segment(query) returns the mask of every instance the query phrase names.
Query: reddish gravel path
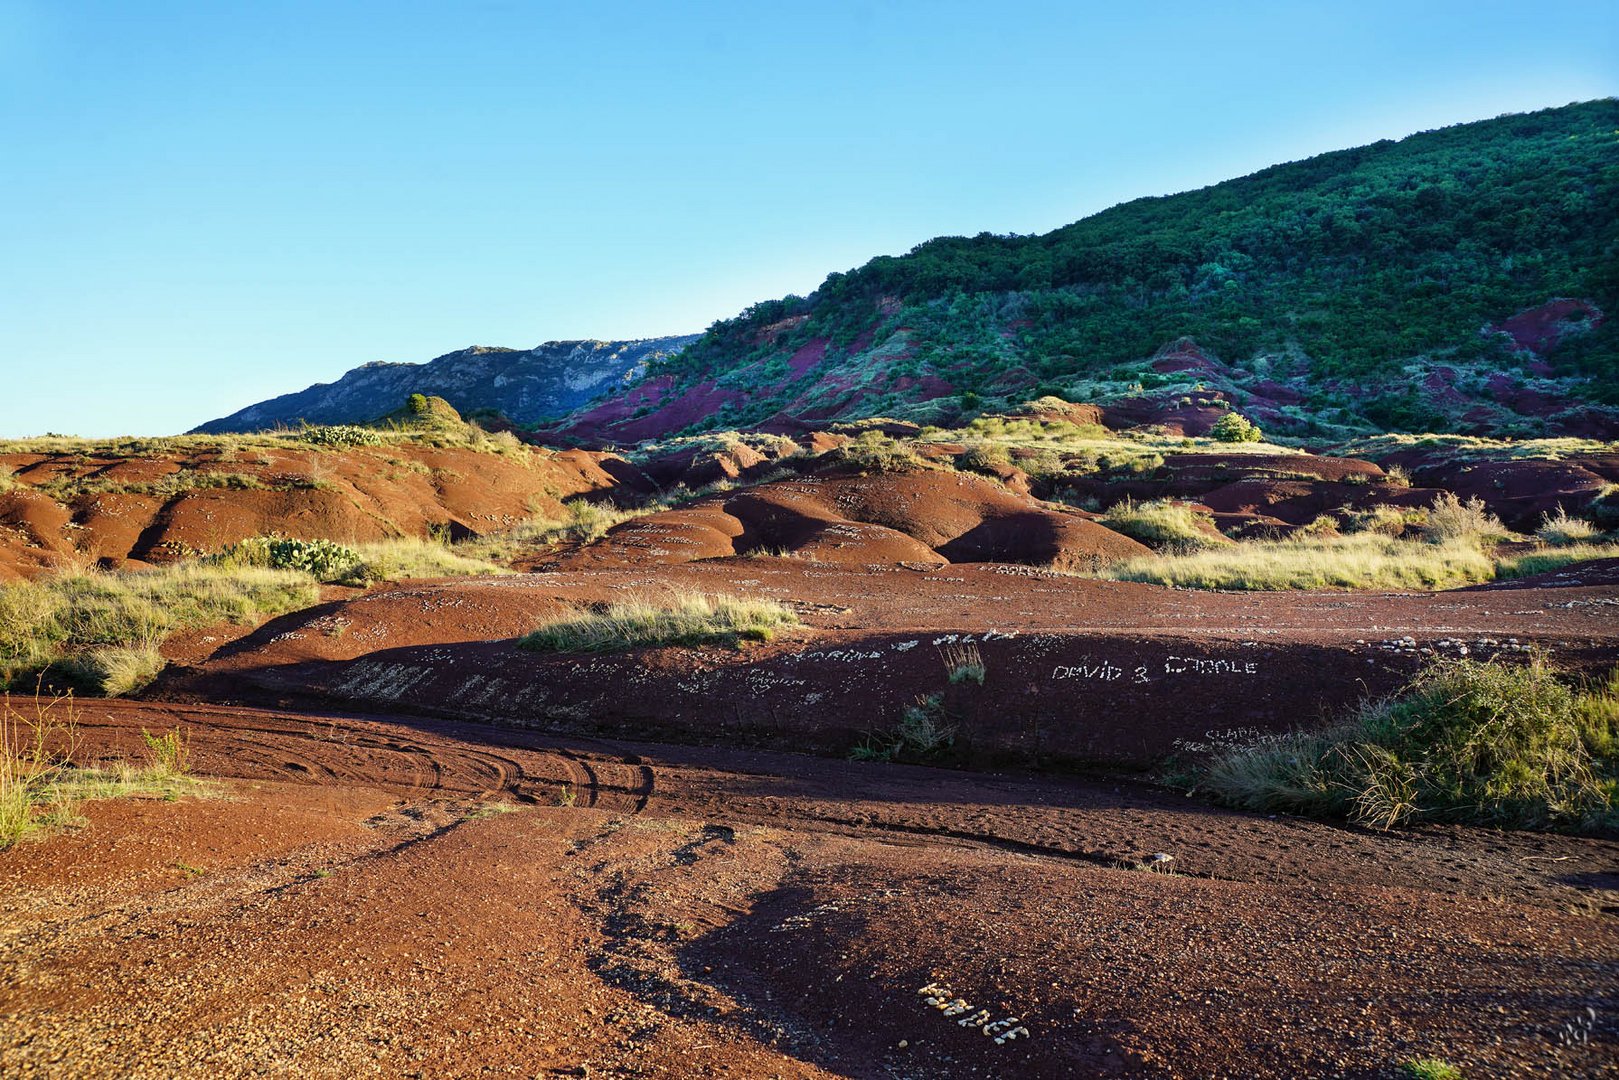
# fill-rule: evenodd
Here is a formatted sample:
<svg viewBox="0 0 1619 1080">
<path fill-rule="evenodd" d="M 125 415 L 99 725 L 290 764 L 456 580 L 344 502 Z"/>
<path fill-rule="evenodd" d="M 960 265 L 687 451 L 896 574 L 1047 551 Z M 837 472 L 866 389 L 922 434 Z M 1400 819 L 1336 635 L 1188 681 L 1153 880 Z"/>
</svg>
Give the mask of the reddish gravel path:
<svg viewBox="0 0 1619 1080">
<path fill-rule="evenodd" d="M 134 754 L 141 729 L 188 728 L 198 771 L 225 778 L 220 798 L 92 803 L 89 828 L 0 852 L 0 1066 L 5 1075 L 513 1075 L 1383 1077 L 1410 1056 L 1446 1056 L 1476 1075 L 1612 1076 L 1619 1058 L 1619 842 L 1453 828 L 1387 834 L 1221 811 L 1132 782 L 998 775 L 852 763 L 759 752 L 577 739 L 449 721 L 389 719 L 203 706 L 95 702 L 80 708 L 86 756 Z M 1156 851 L 1174 854 L 1174 875 L 1123 868 Z M 1558 1032 L 1594 1011 L 1588 1042 L 1564 1047 Z M 925 986 L 968 1007 L 948 1017 L 915 992 Z"/>
</svg>

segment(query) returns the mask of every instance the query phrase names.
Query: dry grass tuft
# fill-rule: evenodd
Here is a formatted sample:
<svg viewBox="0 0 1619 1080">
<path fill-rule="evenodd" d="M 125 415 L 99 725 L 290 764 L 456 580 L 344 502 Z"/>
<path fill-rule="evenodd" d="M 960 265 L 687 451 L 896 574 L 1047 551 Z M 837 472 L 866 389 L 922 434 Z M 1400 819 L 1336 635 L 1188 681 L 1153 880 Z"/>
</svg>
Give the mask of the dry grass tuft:
<svg viewBox="0 0 1619 1080">
<path fill-rule="evenodd" d="M 1563 681 L 1539 655 L 1526 664 L 1467 660 L 1436 661 L 1423 670 L 1402 695 L 1366 704 L 1348 721 L 1325 731 L 1301 733 L 1220 752 L 1203 770 L 1198 786 L 1235 806 L 1337 816 L 1381 828 L 1421 819 L 1457 820 L 1514 827 L 1607 828 L 1614 824 L 1619 735 L 1619 670 L 1603 684 L 1582 688 Z"/>
<path fill-rule="evenodd" d="M 1101 521 L 1106 527 L 1153 547 L 1182 553 L 1229 546 L 1231 542 L 1215 530 L 1212 516 L 1185 503 L 1171 500 L 1156 500 L 1138 503 L 1127 498 L 1108 511 Z"/>
<path fill-rule="evenodd" d="M 1564 507 L 1559 505 L 1555 514 L 1546 514 L 1535 535 L 1543 543 L 1557 547 L 1586 543 L 1596 538 L 1600 532 L 1594 524 L 1581 518 L 1570 516 Z"/>
<path fill-rule="evenodd" d="M 1425 543 L 1405 541 L 1374 533 L 1360 533 L 1347 536 L 1308 536 L 1275 541 L 1254 541 L 1181 555 L 1149 556 L 1130 560 L 1103 571 L 1105 577 L 1188 588 L 1234 590 L 1345 589 L 1444 589 L 1489 581 L 1496 575 L 1495 562 L 1472 542 Z"/>
<path fill-rule="evenodd" d="M 173 631 L 225 621 L 244 623 L 314 604 L 318 599 L 318 587 L 308 575 L 292 571 L 186 563 L 129 573 L 76 570 L 38 581 L 0 586 L 0 686 L 8 688 L 58 665 L 62 674 L 95 693 L 124 693 L 144 685 L 162 666 L 155 649 Z"/>
<path fill-rule="evenodd" d="M 32 706 L 15 704 L 9 693 L 0 699 L 0 850 L 50 829 L 78 823 L 78 807 L 88 799 L 141 795 L 169 798 L 206 792 L 208 786 L 190 777 L 187 736 L 179 729 L 159 736 L 143 732 L 148 759 L 145 765 L 122 764 L 109 768 L 86 769 L 73 766 L 72 759 L 78 747 L 76 704 L 70 695 L 54 698 L 32 697 Z"/>
<path fill-rule="evenodd" d="M 793 610 L 773 601 L 679 591 L 668 595 L 615 602 L 595 610 L 560 617 L 537 628 L 519 640 L 520 647 L 541 652 L 576 651 L 602 652 L 645 646 L 719 644 L 737 645 L 744 641 L 769 641 L 779 630 L 800 624 Z"/>
</svg>

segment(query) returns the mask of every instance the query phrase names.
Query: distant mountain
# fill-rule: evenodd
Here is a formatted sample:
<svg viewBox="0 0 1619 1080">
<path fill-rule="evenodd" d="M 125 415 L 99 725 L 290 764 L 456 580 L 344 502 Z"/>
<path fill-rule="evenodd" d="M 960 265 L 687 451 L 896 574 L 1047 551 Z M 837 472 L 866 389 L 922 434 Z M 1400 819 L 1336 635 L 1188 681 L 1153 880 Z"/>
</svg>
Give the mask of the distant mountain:
<svg viewBox="0 0 1619 1080">
<path fill-rule="evenodd" d="M 1047 234 L 940 238 L 827 279 L 813 295 L 758 302 L 734 319 L 717 322 L 694 344 L 553 428 L 583 442 L 629 442 L 685 431 L 883 416 L 937 423 L 1047 395 L 1120 406 L 1147 418 L 1201 402 L 1257 410 L 1272 430 L 1314 437 L 1385 428 L 1494 434 L 1619 433 L 1619 319 L 1608 318 L 1619 304 L 1619 101 L 1607 99 L 1436 130 L 1282 165 L 1196 191 L 1131 201 Z"/>
<path fill-rule="evenodd" d="M 697 339 L 695 335 L 612 342 L 590 340 L 549 342 L 527 351 L 493 347 L 473 347 L 444 355 L 426 363 L 373 362 L 351 370 L 334 383 L 322 384 L 264 401 L 194 428 L 197 433 L 245 432 L 301 424 L 363 423 L 398 408 L 411 392 L 443 397 L 462 413 L 496 412 L 519 424 L 532 425 L 561 416 L 613 388 L 633 383 L 645 372 L 647 364 L 670 359 Z"/>
</svg>

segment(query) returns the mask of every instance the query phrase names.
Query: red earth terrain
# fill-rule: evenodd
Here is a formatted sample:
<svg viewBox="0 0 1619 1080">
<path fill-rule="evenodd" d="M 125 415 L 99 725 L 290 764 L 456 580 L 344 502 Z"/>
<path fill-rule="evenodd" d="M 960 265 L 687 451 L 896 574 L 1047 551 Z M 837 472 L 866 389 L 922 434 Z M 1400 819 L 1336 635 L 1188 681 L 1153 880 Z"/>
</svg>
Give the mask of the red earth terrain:
<svg viewBox="0 0 1619 1080">
<path fill-rule="evenodd" d="M 1150 767 L 1221 744 L 1324 724 L 1367 697 L 1394 691 L 1431 657 L 1518 657 L 1537 649 L 1571 672 L 1599 673 L 1619 660 L 1619 560 L 1595 560 L 1522 581 L 1444 592 L 1221 593 L 1096 580 L 1069 573 L 1148 551 L 1087 514 L 977 475 L 926 467 L 872 475 L 781 458 L 783 443 L 682 449 L 635 465 L 616 455 L 385 447 L 254 460 L 6 458 L 19 482 L 0 496 L 14 575 L 88 555 L 122 566 L 269 531 L 348 529 L 336 539 L 499 528 L 574 495 L 646 494 L 671 483 L 762 481 L 623 522 L 597 541 L 531 552 L 511 575 L 325 590 L 321 604 L 253 626 L 197 627 L 163 643 L 168 669 L 138 700 L 77 703 L 78 763 L 140 757 L 143 732 L 185 731 L 205 797 L 89 802 L 84 825 L 0 850 L 0 1074 L 8 1077 L 289 1075 L 516 1076 L 1391 1078 L 1411 1058 L 1442 1057 L 1478 1076 L 1611 1076 L 1619 1072 L 1619 852 L 1618 840 L 1431 825 L 1388 831 L 1223 809 L 1148 780 Z M 1142 493 L 1200 499 L 1225 524 L 1297 525 L 1347 505 L 1426 505 L 1440 488 L 1404 487 L 1370 461 L 1295 455 L 1168 454 Z M 516 639 L 548 618 L 621 600 L 696 591 L 778 601 L 800 620 L 767 642 L 565 654 L 524 651 Z M 933 768 L 850 759 L 922 701 L 956 734 Z M 244 487 L 164 481 L 185 470 L 251 475 Z M 795 445 L 834 450 L 843 438 L 784 426 Z M 937 462 L 962 451 L 941 442 L 915 448 Z M 983 678 L 951 679 L 965 655 Z"/>
<path fill-rule="evenodd" d="M 88 803 L 88 826 L 0 853 L 0 1071 L 9 1076 L 210 1076 L 273 1072 L 312 1076 L 1163 1077 L 1391 1077 L 1402 1060 L 1438 1055 L 1476 1076 L 1609 1076 L 1616 1065 L 1616 842 L 1446 826 L 1383 832 L 1221 810 L 1128 779 L 1004 775 L 823 759 L 740 749 L 587 739 L 438 719 L 97 701 L 79 707 L 84 757 L 137 756 L 141 730 L 187 730 L 197 772 L 218 778 L 209 797 Z"/>
<path fill-rule="evenodd" d="M 919 696 L 934 695 L 955 726 L 961 760 L 1031 764 L 1096 763 L 1142 767 L 1223 731 L 1283 731 L 1317 723 L 1368 695 L 1397 690 L 1429 656 L 1514 656 L 1537 646 L 1571 669 L 1601 670 L 1619 657 L 1619 566 L 1614 560 L 1584 564 L 1538 581 L 1437 593 L 1219 593 L 1080 579 L 1017 564 L 847 565 L 763 557 L 592 568 L 508 577 L 409 584 L 336 601 L 280 618 L 200 655 L 179 656 L 152 693 L 179 699 L 400 710 L 577 731 L 846 753 L 867 733 L 892 726 Z M 542 654 L 519 649 L 514 639 L 547 616 L 625 598 L 658 596 L 675 590 L 779 600 L 799 613 L 803 626 L 770 642 L 738 648 L 673 646 L 603 654 Z M 949 682 L 951 648 L 971 647 L 983 660 L 984 682 Z"/>
<path fill-rule="evenodd" d="M 0 476 L 10 477 L 14 486 L 0 486 L 0 582 L 35 576 L 56 567 L 86 562 L 109 568 L 131 567 L 214 551 L 248 537 L 267 534 L 351 542 L 426 535 L 431 528 L 454 538 L 500 531 L 543 511 L 561 516 L 560 499 L 634 485 L 639 471 L 615 456 L 576 451 L 542 452 L 518 446 L 505 454 L 407 444 L 330 451 L 277 446 L 231 450 L 225 446 L 178 452 L 69 452 L 0 454 Z"/>
</svg>

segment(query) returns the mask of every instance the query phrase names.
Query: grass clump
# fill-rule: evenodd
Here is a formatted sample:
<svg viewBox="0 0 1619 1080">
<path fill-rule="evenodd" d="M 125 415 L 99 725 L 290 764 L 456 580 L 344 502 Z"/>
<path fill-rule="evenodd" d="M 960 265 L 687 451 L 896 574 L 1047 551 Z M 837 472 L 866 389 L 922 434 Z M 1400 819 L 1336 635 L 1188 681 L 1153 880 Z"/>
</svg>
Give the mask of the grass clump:
<svg viewBox="0 0 1619 1080">
<path fill-rule="evenodd" d="M 1216 531 L 1210 514 L 1196 510 L 1188 504 L 1171 500 L 1156 500 L 1138 503 L 1126 498 L 1107 512 L 1100 522 L 1107 527 L 1155 548 L 1183 552 L 1229 546 L 1230 542 Z"/>
<path fill-rule="evenodd" d="M 1360 509 L 1349 509 L 1341 511 L 1343 532 L 1353 533 L 1370 532 L 1398 538 L 1412 536 L 1427 522 L 1427 512 L 1422 509 L 1380 504 Z"/>
<path fill-rule="evenodd" d="M 1276 541 L 1253 541 L 1185 554 L 1148 556 L 1126 561 L 1104 571 L 1102 575 L 1117 580 L 1146 582 L 1187 588 L 1237 590 L 1346 589 L 1444 589 L 1490 581 L 1496 574 L 1495 562 L 1474 544 L 1466 542 L 1426 543 L 1405 541 L 1372 532 L 1343 536 L 1307 536 Z"/>
<path fill-rule="evenodd" d="M 506 530 L 458 543 L 454 547 L 455 553 L 490 563 L 508 562 L 534 550 L 571 542 L 586 544 L 599 539 L 618 524 L 668 508 L 667 502 L 656 501 L 642 507 L 624 508 L 580 498 L 564 500 L 562 506 L 566 516 L 560 519 L 541 513 Z"/>
<path fill-rule="evenodd" d="M 447 545 L 438 541 L 415 538 L 399 538 L 390 540 L 356 545 L 354 549 L 360 560 L 359 575 L 366 582 L 399 580 L 409 578 L 490 576 L 509 574 L 509 570 L 473 553 L 462 552 L 459 545 Z"/>
<path fill-rule="evenodd" d="M 949 719 L 943 708 L 941 694 L 919 695 L 913 703 L 905 708 L 897 725 L 886 730 L 868 732 L 849 754 L 852 760 L 862 761 L 925 760 L 936 757 L 953 747 L 957 728 Z"/>
<path fill-rule="evenodd" d="M 1302 733 L 1221 752 L 1205 767 L 1198 785 L 1221 801 L 1244 808 L 1336 816 L 1382 828 L 1418 820 L 1452 820 L 1519 828 L 1612 826 L 1616 790 L 1614 753 L 1619 725 L 1619 672 L 1600 685 L 1584 688 L 1569 685 L 1538 655 L 1525 664 L 1462 659 L 1432 662 L 1397 696 L 1364 704 L 1349 721 L 1322 732 Z"/>
<path fill-rule="evenodd" d="M 848 443 L 824 455 L 826 460 L 834 464 L 850 466 L 862 472 L 879 473 L 918 471 L 932 466 L 917 454 L 911 446 L 886 435 L 874 428 L 862 432 Z"/>
<path fill-rule="evenodd" d="M 1465 542 L 1481 546 L 1504 538 L 1510 534 L 1498 519 L 1488 512 L 1482 500 L 1476 497 L 1464 501 L 1452 492 L 1445 492 L 1428 508 L 1423 528 L 1428 539 L 1435 543 Z"/>
<path fill-rule="evenodd" d="M 1545 544 L 1556 547 L 1585 543 L 1594 539 L 1600 531 L 1588 520 L 1569 515 L 1564 507 L 1559 505 L 1556 512 L 1544 515 L 1542 524 L 1536 531 L 1536 538 Z"/>
<path fill-rule="evenodd" d="M 945 645 L 940 650 L 940 655 L 946 671 L 948 682 L 953 685 L 970 682 L 983 686 L 987 673 L 987 667 L 982 657 L 980 647 L 975 643 Z"/>
<path fill-rule="evenodd" d="M 791 609 L 773 601 L 697 593 L 678 593 L 663 597 L 635 599 L 606 604 L 596 609 L 563 616 L 543 625 L 518 640 L 521 648 L 543 652 L 585 651 L 600 652 L 646 646 L 718 644 L 737 645 L 745 641 L 770 641 L 778 630 L 798 625 L 798 617 Z"/>
<path fill-rule="evenodd" d="M 1423 1058 L 1409 1060 L 1401 1065 L 1402 1074 L 1410 1080 L 1463 1080 L 1464 1075 L 1458 1067 L 1442 1059 L 1434 1058 Z"/>
<path fill-rule="evenodd" d="M 14 688 L 20 679 L 55 670 L 80 687 L 102 694 L 125 693 L 143 686 L 162 668 L 156 647 L 174 631 L 225 621 L 245 623 L 310 605 L 319 600 L 315 582 L 306 574 L 288 570 L 190 563 L 128 573 L 73 571 L 38 581 L 0 586 L 0 687 Z"/>
<path fill-rule="evenodd" d="M 0 850 L 49 829 L 79 823 L 78 808 L 87 799 L 140 795 L 172 798 L 205 790 L 205 785 L 189 776 L 189 749 L 185 733 L 178 729 L 158 736 L 143 731 L 148 760 L 145 765 L 121 764 L 108 768 L 80 768 L 71 763 L 78 746 L 76 705 L 72 696 L 31 698 L 31 705 L 17 705 L 9 694 L 0 699 Z"/>
</svg>

